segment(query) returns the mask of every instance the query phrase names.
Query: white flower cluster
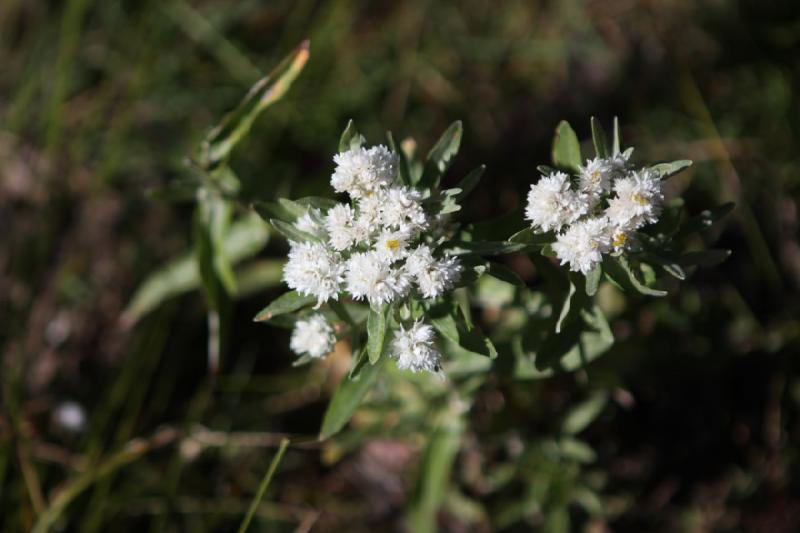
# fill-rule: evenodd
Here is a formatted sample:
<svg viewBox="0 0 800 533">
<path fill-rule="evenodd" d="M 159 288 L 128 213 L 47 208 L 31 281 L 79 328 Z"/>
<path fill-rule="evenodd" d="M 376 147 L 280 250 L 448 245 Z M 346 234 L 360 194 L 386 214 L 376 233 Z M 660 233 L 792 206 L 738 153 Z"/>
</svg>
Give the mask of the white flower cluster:
<svg viewBox="0 0 800 533">
<path fill-rule="evenodd" d="M 660 176 L 650 169 L 632 170 L 628 160 L 630 151 L 610 157 L 590 159 L 581 167 L 576 183 L 565 172 L 552 172 L 531 186 L 525 213 L 533 228 L 542 232 L 556 231 L 556 241 L 552 247 L 558 258 L 572 270 L 586 274 L 602 261 L 603 254 L 623 251 L 631 245 L 636 230 L 657 220 L 660 213 L 663 199 Z"/>
<path fill-rule="evenodd" d="M 314 314 L 304 319 L 298 320 L 295 324 L 290 340 L 290 348 L 299 355 L 307 355 L 313 358 L 322 358 L 333 350 L 336 340 L 333 329 L 321 314 Z"/>
<path fill-rule="evenodd" d="M 397 359 L 398 368 L 410 370 L 414 372 L 422 371 L 435 372 L 439 370 L 441 359 L 441 355 L 434 345 L 435 335 L 433 328 L 417 320 L 409 329 L 402 328 L 396 334 L 392 344 L 393 351 Z"/>
<path fill-rule="evenodd" d="M 325 213 L 312 209 L 294 223 L 296 228 L 316 238 L 316 242 L 292 242 L 283 277 L 288 286 L 304 295 L 316 297 L 318 306 L 331 299 L 337 300 L 343 291 L 356 300 L 366 300 L 373 308 L 401 300 L 416 290 L 423 298 L 434 298 L 451 289 L 460 279 L 462 268 L 457 258 L 448 256 L 436 258 L 430 245 L 438 241 L 440 231 L 423 207 L 421 191 L 397 183 L 398 157 L 383 145 L 370 148 L 355 148 L 334 156 L 336 167 L 330 182 L 335 191 L 349 194 L 352 203 L 338 203 Z M 439 353 L 432 347 L 433 331 L 428 325 L 416 324 L 411 329 L 398 332 L 394 346 L 399 367 L 414 370 L 429 370 L 438 367 Z M 317 339 L 325 337 L 320 329 L 313 336 L 309 325 L 298 322 L 292 342 L 292 349 L 298 353 L 306 353 L 315 357 L 323 344 L 322 340 L 301 340 L 302 332 Z"/>
</svg>

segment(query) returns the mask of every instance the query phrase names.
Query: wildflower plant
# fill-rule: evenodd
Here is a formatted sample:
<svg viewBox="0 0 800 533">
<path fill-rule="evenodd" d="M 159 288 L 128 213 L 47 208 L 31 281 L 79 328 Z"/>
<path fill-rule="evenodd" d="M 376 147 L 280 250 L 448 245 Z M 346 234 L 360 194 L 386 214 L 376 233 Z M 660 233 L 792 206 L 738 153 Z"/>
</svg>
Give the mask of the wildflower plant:
<svg viewBox="0 0 800 533">
<path fill-rule="evenodd" d="M 556 129 L 550 166 L 540 165 L 521 209 L 494 221 L 459 224 L 457 217 L 464 199 L 477 185 L 485 169 L 480 165 L 449 189 L 441 184 L 461 145 L 462 123 L 451 124 L 423 160 L 410 139 L 399 145 L 390 133 L 385 144 L 369 144 L 350 122 L 331 161 L 329 195 L 269 201 L 243 197 L 239 180 L 228 162 L 232 151 L 261 112 L 284 95 L 308 59 L 308 43 L 302 44 L 249 92 L 237 108 L 212 129 L 190 163 L 194 179 L 177 185 L 195 201 L 194 253 L 170 263 L 142 284 L 124 314 L 130 325 L 170 297 L 201 286 L 208 304 L 209 370 L 213 377 L 221 367 L 232 299 L 284 284 L 290 289 L 269 304 L 254 319 L 291 330 L 289 344 L 299 366 L 324 359 L 335 350 L 351 352 L 350 371 L 338 383 L 325 412 L 319 437 L 326 442 L 325 455 L 333 460 L 367 440 L 393 433 L 422 445 L 421 467 L 407 513 L 411 530 L 435 531 L 437 509 L 444 505 L 449 477 L 467 433 L 475 430 L 468 416 L 482 386 L 498 382 L 521 382 L 586 369 L 615 343 L 602 294 L 660 297 L 697 267 L 714 265 L 728 257 L 728 250 L 705 250 L 699 233 L 731 210 L 730 203 L 689 217 L 680 198 L 667 197 L 664 181 L 689 167 L 692 162 L 637 163 L 632 148 L 623 149 L 616 119 L 610 141 L 596 119 L 591 125 L 593 154 L 585 156 L 574 130 L 564 121 Z M 515 505 L 519 490 L 508 471 L 536 470 L 536 491 L 549 508 L 541 512 L 563 517 L 568 505 L 577 504 L 593 517 L 603 512 L 580 467 L 593 460 L 594 450 L 577 436 L 602 412 L 610 396 L 600 383 L 585 401 L 564 414 L 554 435 L 537 435 L 528 449 L 502 466 L 494 492 Z M 289 248 L 286 258 L 254 259 L 277 232 L 286 238 Z M 360 415 L 343 439 L 328 439 L 343 429 L 358 411 Z M 526 265 L 524 279 L 514 270 L 505 265 Z"/>
<path fill-rule="evenodd" d="M 351 121 L 341 137 L 329 184 L 340 200 L 316 197 L 261 203 L 256 208 L 288 240 L 290 247 L 282 278 L 291 290 L 277 299 L 255 318 L 292 326 L 292 349 L 299 355 L 298 363 L 304 363 L 334 349 L 330 331 L 335 331 L 338 339 L 347 339 L 356 358 L 353 377 L 367 364 L 374 365 L 385 356 L 394 360 L 399 370 L 441 372 L 443 359 L 438 340 L 442 335 L 454 342 L 471 346 L 471 350 L 493 358 L 497 353 L 491 341 L 470 323 L 466 299 L 459 306 L 456 291 L 475 280 L 479 272 L 487 266 L 480 253 L 494 253 L 525 247 L 509 243 L 461 242 L 453 214 L 460 210 L 459 202 L 476 186 L 483 172 L 482 166 L 467 175 L 455 188 L 441 189 L 441 180 L 458 151 L 462 134 L 461 122 L 450 125 L 422 163 L 398 147 L 389 133 L 387 145 L 368 146 Z"/>
<path fill-rule="evenodd" d="M 591 118 L 593 157 L 584 157 L 576 134 L 567 122 L 559 123 L 553 143 L 552 166 L 538 165 L 540 175 L 527 194 L 524 217 L 529 226 L 510 237 L 508 241 L 537 247 L 530 258 L 548 282 L 549 292 L 528 309 L 529 326 L 513 335 L 512 348 L 516 358 L 515 374 L 519 377 L 540 377 L 559 371 L 578 369 L 602 354 L 613 344 L 613 337 L 604 313 L 597 302 L 596 294 L 603 279 L 620 291 L 654 297 L 667 296 L 665 277 L 683 281 L 695 267 L 714 265 L 725 260 L 730 252 L 726 250 L 685 250 L 697 244 L 696 233 L 710 226 L 733 208 L 733 204 L 726 204 L 691 217 L 686 215 L 681 197 L 665 198 L 664 181 L 692 166 L 689 160 L 655 163 L 635 164 L 632 147 L 622 150 L 620 130 L 615 117 L 611 141 L 596 118 Z M 563 299 L 558 313 L 552 311 L 558 308 L 558 294 Z M 552 329 L 542 326 L 552 321 Z"/>
</svg>

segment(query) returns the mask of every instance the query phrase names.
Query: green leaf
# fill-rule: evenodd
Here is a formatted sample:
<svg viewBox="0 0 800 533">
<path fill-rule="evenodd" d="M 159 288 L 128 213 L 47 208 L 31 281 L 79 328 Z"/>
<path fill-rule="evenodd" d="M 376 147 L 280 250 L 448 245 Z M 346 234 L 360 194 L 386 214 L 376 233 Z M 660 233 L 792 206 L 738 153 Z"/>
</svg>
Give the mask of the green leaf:
<svg viewBox="0 0 800 533">
<path fill-rule="evenodd" d="M 456 121 L 448 127 L 428 154 L 422 175 L 419 181 L 420 187 L 430 187 L 432 188 L 437 187 L 442 176 L 449 167 L 458 152 L 463 132 L 463 127 L 461 121 Z"/>
<path fill-rule="evenodd" d="M 330 209 L 334 207 L 339 203 L 334 200 L 326 197 L 309 196 L 297 199 L 294 203 L 311 208 L 318 209 L 320 212 L 325 213 Z"/>
<path fill-rule="evenodd" d="M 230 203 L 217 197 L 212 197 L 197 205 L 194 216 L 193 227 L 193 238 L 195 257 L 198 267 L 200 278 L 209 307 L 216 311 L 221 310 L 230 295 L 236 291 L 235 278 L 231 265 L 223 251 L 223 244 L 228 231 L 232 211 L 232 207 Z"/>
<path fill-rule="evenodd" d="M 501 263 L 489 262 L 489 268 L 485 273 L 497 279 L 518 287 L 526 287 L 525 282 L 521 279 L 517 273 Z"/>
<path fill-rule="evenodd" d="M 225 162 L 236 145 L 248 132 L 257 116 L 266 108 L 281 99 L 302 70 L 309 57 L 309 43 L 305 40 L 271 72 L 255 84 L 234 110 L 224 117 L 218 126 L 211 130 L 202 144 L 198 162 L 204 170 L 212 170 Z"/>
<path fill-rule="evenodd" d="M 161 305 L 164 301 L 198 288 L 201 284 L 197 261 L 194 253 L 187 253 L 169 262 L 149 276 L 140 284 L 124 311 L 121 320 L 125 325 L 130 326 Z M 223 251 L 230 264 L 234 265 L 245 259 L 254 255 L 265 246 L 269 239 L 269 234 L 266 224 L 257 216 L 253 214 L 242 218 L 232 224 L 227 236 L 222 243 Z"/>
<path fill-rule="evenodd" d="M 619 154 L 621 149 L 621 137 L 620 130 L 619 121 L 616 115 L 613 120 L 613 132 L 612 151 L 612 155 L 615 156 Z"/>
<path fill-rule="evenodd" d="M 567 436 L 563 436 L 558 441 L 559 454 L 566 459 L 586 464 L 594 462 L 597 456 L 595 452 L 590 445 L 585 442 L 575 438 Z"/>
<path fill-rule="evenodd" d="M 596 391 L 585 401 L 572 408 L 565 418 L 562 424 L 562 432 L 572 435 L 580 433 L 593 422 L 605 407 L 608 401 L 608 394 L 604 391 Z"/>
<path fill-rule="evenodd" d="M 571 126 L 565 121 L 561 121 L 556 129 L 555 135 L 552 148 L 552 158 L 555 166 L 572 171 L 577 172 L 582 164 L 582 160 L 578 138 Z"/>
<path fill-rule="evenodd" d="M 687 267 L 692 267 L 696 266 L 701 267 L 709 267 L 717 265 L 725 261 L 731 254 L 731 250 L 721 249 L 712 249 L 703 251 L 690 252 L 679 257 L 675 260 L 679 265 Z"/>
<path fill-rule="evenodd" d="M 471 193 L 478 184 L 486 168 L 486 165 L 481 165 L 472 171 L 459 182 L 456 187 L 462 191 L 458 193 L 455 198 L 457 201 L 461 201 Z"/>
<path fill-rule="evenodd" d="M 607 257 L 603 264 L 603 269 L 606 274 L 611 280 L 624 289 L 629 290 L 634 290 L 642 294 L 657 297 L 662 297 L 666 295 L 666 291 L 651 288 L 642 283 L 631 269 L 630 265 L 623 255 L 618 257 Z"/>
<path fill-rule="evenodd" d="M 260 322 L 269 320 L 275 316 L 293 312 L 303 308 L 316 302 L 316 298 L 312 295 L 302 295 L 294 289 L 282 295 L 273 301 L 255 316 L 254 321 Z"/>
<path fill-rule="evenodd" d="M 272 460 L 265 475 L 262 480 L 243 520 L 239 528 L 237 533 L 246 533 L 250 523 L 255 514 L 276 470 L 282 459 L 285 452 L 288 447 L 290 442 L 288 438 L 283 438 L 280 443 L 278 451 Z"/>
<path fill-rule="evenodd" d="M 264 220 L 268 222 L 273 218 L 289 223 L 293 223 L 308 212 L 308 206 L 299 203 L 288 199 L 281 198 L 273 202 L 265 202 L 261 201 L 253 204 L 253 208 Z"/>
<path fill-rule="evenodd" d="M 548 176 L 557 172 L 557 169 L 547 165 L 537 165 L 537 170 L 544 176 Z"/>
<path fill-rule="evenodd" d="M 555 241 L 555 234 L 552 232 L 538 233 L 530 227 L 529 227 L 519 231 L 508 238 L 508 242 L 523 244 L 528 245 L 528 247 L 544 246 Z"/>
<path fill-rule="evenodd" d="M 412 177 L 411 166 L 408 159 L 408 155 L 403 151 L 401 146 L 397 145 L 391 132 L 387 132 L 389 147 L 398 157 L 399 161 L 399 175 L 403 184 L 411 187 L 414 181 Z"/>
<path fill-rule="evenodd" d="M 369 359 L 370 363 L 374 365 L 380 358 L 383 352 L 386 339 L 388 306 L 384 306 L 378 310 L 371 308 L 368 315 L 367 324 L 368 341 L 367 344 Z"/>
<path fill-rule="evenodd" d="M 608 151 L 607 136 L 600 123 L 594 116 L 590 118 L 592 137 L 596 156 L 600 158 L 607 158 L 609 154 Z"/>
<path fill-rule="evenodd" d="M 678 160 L 673 162 L 657 164 L 649 168 L 651 170 L 659 174 L 662 180 L 666 179 L 679 173 L 693 164 L 692 160 Z"/>
<path fill-rule="evenodd" d="M 318 237 L 309 233 L 302 231 L 292 224 L 274 218 L 269 220 L 270 224 L 290 241 L 295 242 L 321 242 Z"/>
<path fill-rule="evenodd" d="M 614 339 L 606 319 L 601 309 L 595 305 L 588 309 L 583 309 L 578 314 L 579 320 L 572 320 L 560 333 L 548 335 L 535 349 L 534 366 L 524 360 L 518 360 L 518 367 L 514 373 L 520 377 L 545 377 L 553 374 L 554 370 L 573 371 L 586 365 L 607 351 L 613 344 Z"/>
<path fill-rule="evenodd" d="M 497 357 L 497 351 L 491 340 L 487 337 L 476 327 L 468 328 L 461 318 L 454 317 L 450 312 L 446 314 L 430 318 L 431 325 L 446 339 L 457 345 L 462 349 L 468 352 L 493 359 Z"/>
<path fill-rule="evenodd" d="M 431 533 L 437 531 L 436 522 L 437 513 L 445 499 L 454 462 L 461 446 L 461 440 L 465 425 L 463 417 L 460 413 L 448 413 L 433 431 L 423 451 L 416 485 L 411 501 L 409 518 L 410 530 L 420 533 Z"/>
<path fill-rule="evenodd" d="M 358 148 L 365 144 L 366 140 L 357 130 L 353 120 L 349 120 L 346 127 L 341 136 L 338 147 L 339 153 L 345 152 L 354 149 Z"/>
<path fill-rule="evenodd" d="M 664 257 L 655 253 L 648 252 L 643 254 L 642 255 L 643 259 L 658 265 L 666 272 L 677 279 L 682 280 L 686 280 L 686 274 L 682 267 L 672 258 Z"/>
<path fill-rule="evenodd" d="M 570 311 L 572 307 L 572 300 L 578 294 L 577 289 L 572 276 L 570 276 L 569 291 L 567 296 L 563 304 L 557 321 L 555 327 L 555 332 L 560 333 L 570 314 Z"/>
<path fill-rule="evenodd" d="M 602 274 L 602 266 L 603 265 L 599 264 L 585 276 L 585 288 L 587 296 L 593 296 L 596 294 Z"/>
<path fill-rule="evenodd" d="M 324 415 L 319 438 L 323 440 L 327 439 L 339 432 L 348 422 L 378 377 L 385 362 L 389 358 L 381 358 L 376 364 L 364 366 L 355 378 L 343 378 L 337 387 Z"/>
<path fill-rule="evenodd" d="M 515 252 L 525 249 L 527 245 L 520 243 L 514 243 L 506 241 L 493 242 L 489 241 L 470 242 L 464 241 L 450 241 L 443 244 L 441 248 L 446 249 L 452 255 L 456 255 L 475 254 L 483 256 L 488 256 L 509 254 Z"/>
</svg>

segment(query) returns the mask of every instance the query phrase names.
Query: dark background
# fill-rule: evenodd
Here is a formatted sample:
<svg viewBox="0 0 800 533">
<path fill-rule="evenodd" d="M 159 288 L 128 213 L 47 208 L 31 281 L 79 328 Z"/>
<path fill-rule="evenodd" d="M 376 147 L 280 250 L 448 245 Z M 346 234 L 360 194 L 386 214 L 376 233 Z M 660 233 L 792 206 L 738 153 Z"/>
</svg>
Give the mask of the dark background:
<svg viewBox="0 0 800 533">
<path fill-rule="evenodd" d="M 589 138 L 588 117 L 620 118 L 624 140 L 639 161 L 693 158 L 695 166 L 669 183 L 691 213 L 732 200 L 738 208 L 704 237 L 706 244 L 734 251 L 726 264 L 698 272 L 660 301 L 632 296 L 611 322 L 618 341 L 594 372 L 615 398 L 583 436 L 598 456 L 580 471 L 595 484 L 603 514 L 570 507 L 572 531 L 796 531 L 800 526 L 798 486 L 800 287 L 797 198 L 800 187 L 800 7 L 793 1 L 676 0 L 395 2 L 323 1 L 176 1 L 2 0 L 0 9 L 0 342 L 3 360 L 0 417 L 0 530 L 24 532 L 67 483 L 138 437 L 150 439 L 201 424 L 214 444 L 189 440 L 157 446 L 82 490 L 64 511 L 60 523 L 71 531 L 227 531 L 237 526 L 283 432 L 315 436 L 333 383 L 348 361 L 339 355 L 316 367 L 292 368 L 286 332 L 250 322 L 252 316 L 282 289 L 277 286 L 239 300 L 234 310 L 234 340 L 215 388 L 207 389 L 205 303 L 197 290 L 170 302 L 131 328 L 119 316 L 139 283 L 160 264 L 189 249 L 192 203 L 158 200 L 147 194 L 187 175 L 183 160 L 252 83 L 304 38 L 311 38 L 311 59 L 287 97 L 260 118 L 232 161 L 249 199 L 324 193 L 339 135 L 350 117 L 371 142 L 381 142 L 387 128 L 428 148 L 452 120 L 464 120 L 465 137 L 452 177 L 487 163 L 486 176 L 461 213 L 462 220 L 483 220 L 521 206 L 538 164 L 548 162 L 551 137 L 559 119 L 569 119 L 582 139 Z M 262 530 L 400 528 L 417 466 L 418 443 L 395 436 L 364 438 L 291 447 L 260 509 Z M 547 523 L 547 508 L 523 503 L 519 512 L 506 509 L 538 475 L 535 468 L 497 491 L 478 481 L 507 459 L 509 446 L 527 446 L 554 429 L 550 421 L 583 397 L 582 374 L 532 382 L 490 382 L 478 396 L 452 481 L 471 506 L 448 503 L 438 522 L 443 531 L 521 530 Z M 66 401 L 80 403 L 88 418 L 84 430 L 72 433 L 59 426 L 56 409 Z M 286 249 L 278 241 L 269 244 L 262 257 L 279 257 Z"/>
</svg>

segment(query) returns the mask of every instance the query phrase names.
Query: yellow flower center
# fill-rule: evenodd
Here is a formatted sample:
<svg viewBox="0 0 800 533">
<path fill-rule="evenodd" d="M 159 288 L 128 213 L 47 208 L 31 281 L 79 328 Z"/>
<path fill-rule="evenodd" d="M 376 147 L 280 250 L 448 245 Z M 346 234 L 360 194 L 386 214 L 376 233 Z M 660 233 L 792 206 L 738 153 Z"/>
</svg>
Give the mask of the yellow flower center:
<svg viewBox="0 0 800 533">
<path fill-rule="evenodd" d="M 643 206 L 648 204 L 648 201 L 643 196 L 638 193 L 633 193 L 631 197 L 633 201 L 637 202 L 638 203 Z"/>
<path fill-rule="evenodd" d="M 396 250 L 400 248 L 400 241 L 395 239 L 391 239 L 386 241 L 386 247 L 391 250 Z"/>
<path fill-rule="evenodd" d="M 614 247 L 621 247 L 626 243 L 627 239 L 627 235 L 624 233 L 619 233 L 614 236 L 613 243 Z"/>
<path fill-rule="evenodd" d="M 592 180 L 596 183 L 599 182 L 600 176 L 600 171 L 596 170 L 594 171 L 592 171 L 591 176 Z"/>
</svg>

